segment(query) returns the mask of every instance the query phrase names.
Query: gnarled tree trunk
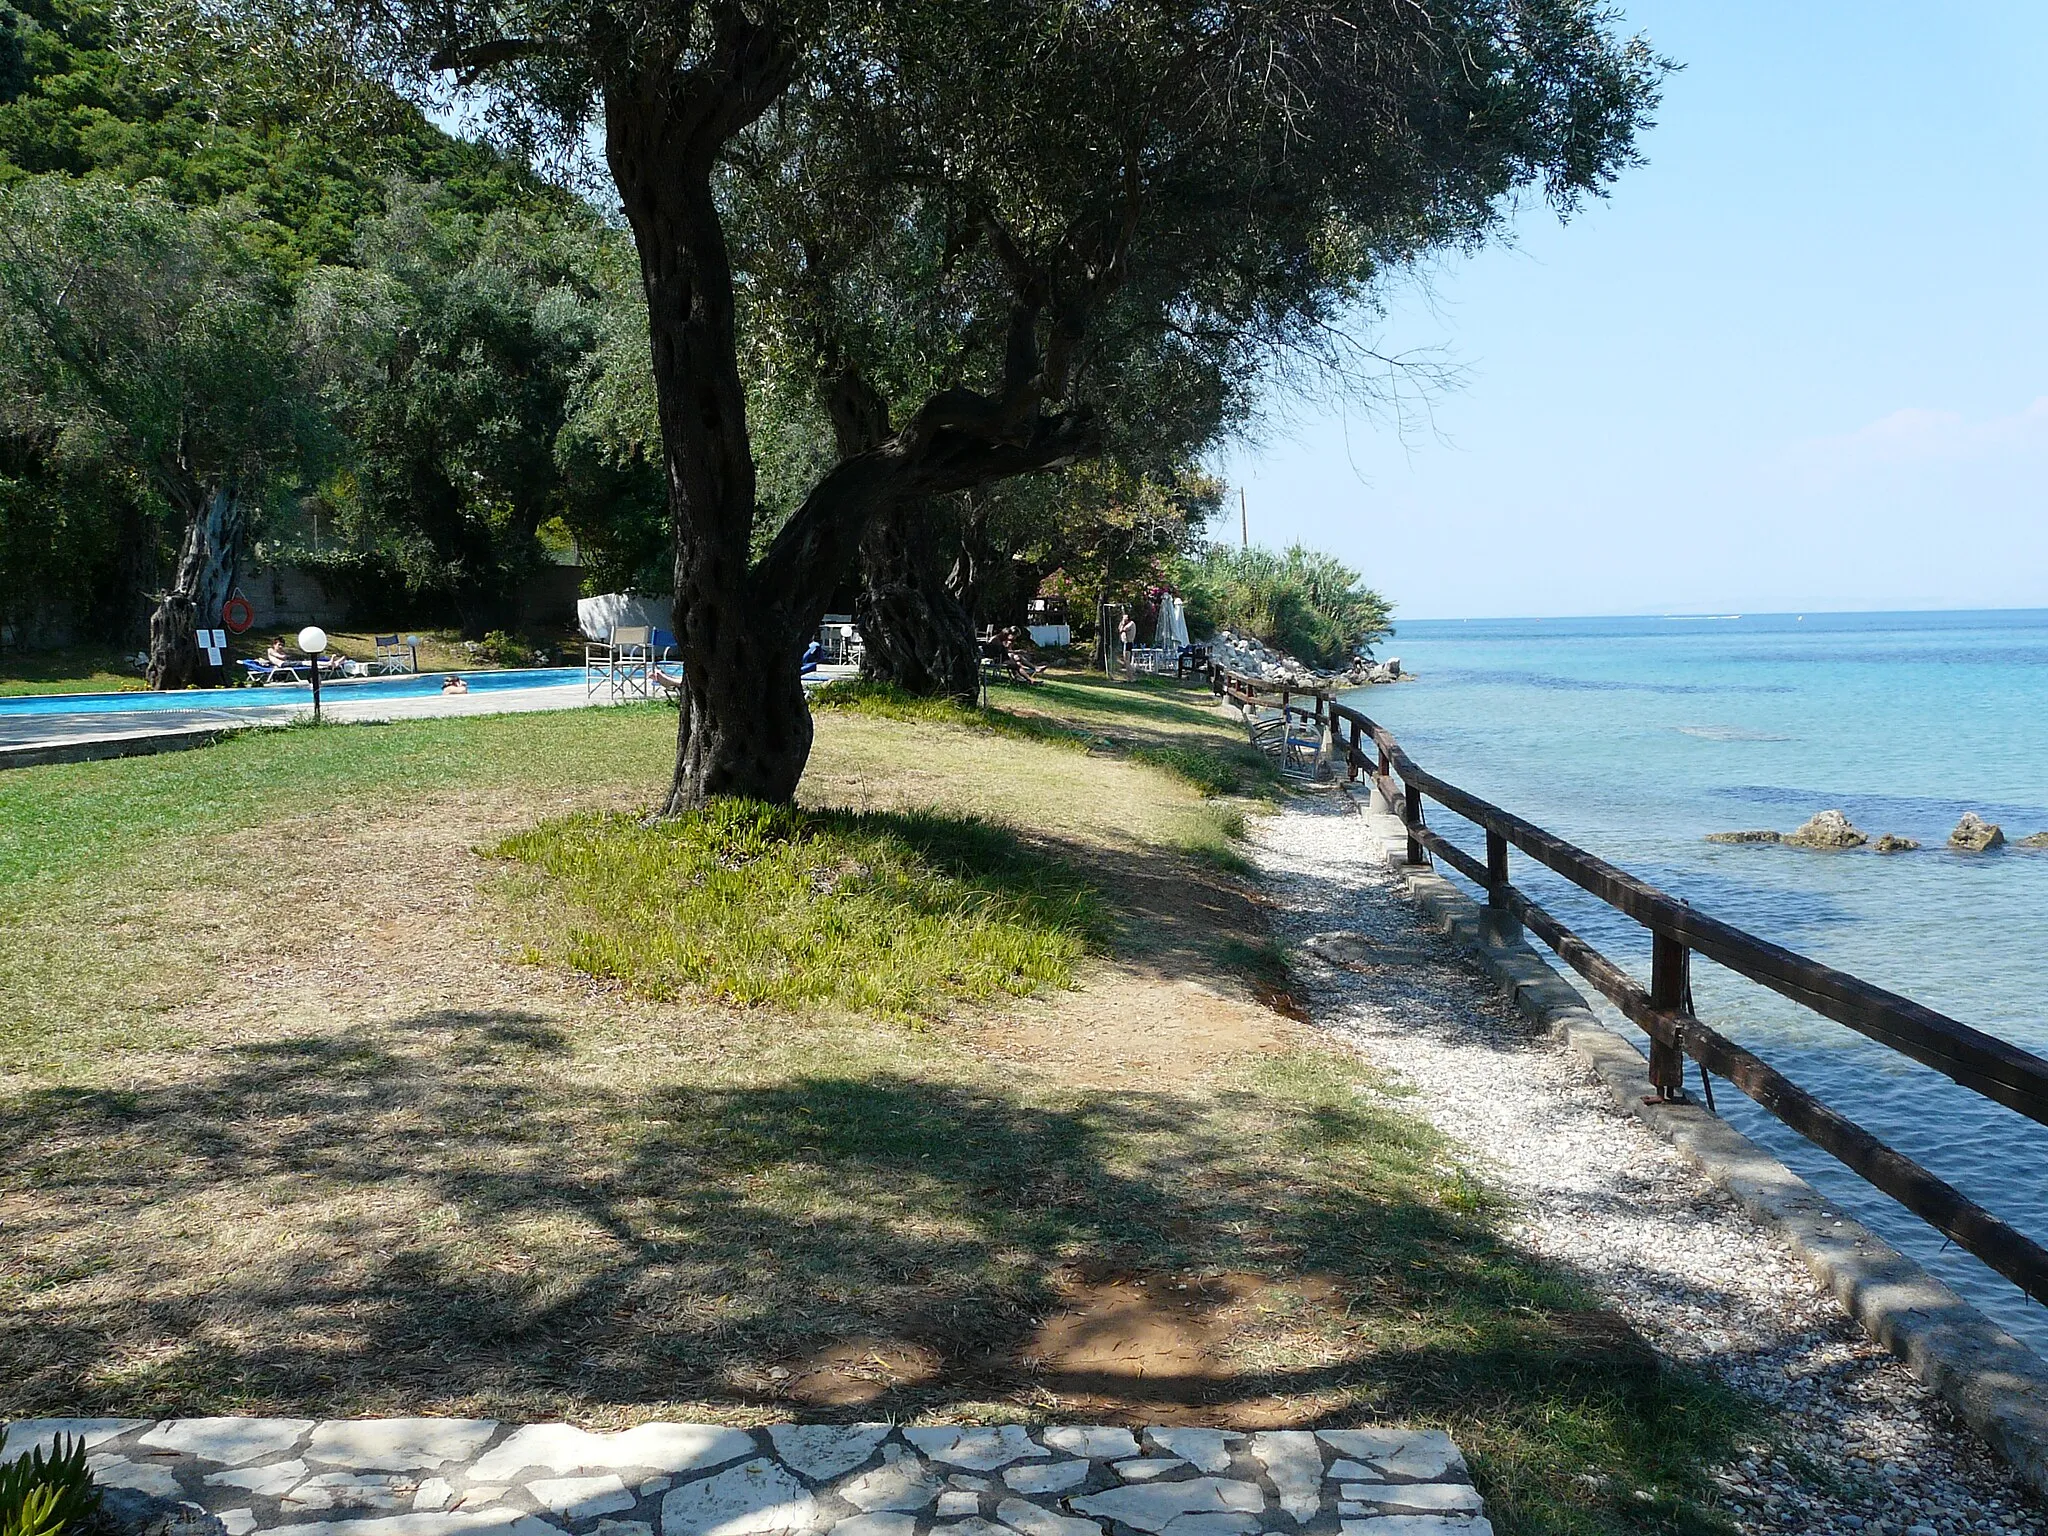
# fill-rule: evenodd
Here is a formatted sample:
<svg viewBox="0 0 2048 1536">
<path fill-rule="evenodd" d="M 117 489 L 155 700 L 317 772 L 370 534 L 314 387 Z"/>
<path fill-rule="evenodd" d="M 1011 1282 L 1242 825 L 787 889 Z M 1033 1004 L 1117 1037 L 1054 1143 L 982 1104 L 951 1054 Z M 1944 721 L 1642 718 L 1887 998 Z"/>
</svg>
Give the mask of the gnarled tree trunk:
<svg viewBox="0 0 2048 1536">
<path fill-rule="evenodd" d="M 873 518 L 860 545 L 861 583 L 855 615 L 865 646 L 863 675 L 922 697 L 950 697 L 970 702 L 979 696 L 979 649 L 972 616 L 949 585 L 959 541 L 950 527 L 949 509 L 931 500 L 905 502 Z"/>
<path fill-rule="evenodd" d="M 1065 379 L 1065 367 L 1044 362 L 1035 335 L 1047 302 L 1042 283 L 1026 282 L 1013 302 L 1004 390 L 992 398 L 960 387 L 940 391 L 895 432 L 884 400 L 849 371 L 828 402 L 841 443 L 841 461 L 815 486 L 757 563 L 752 557 L 756 485 L 736 341 L 733 273 L 712 179 L 722 148 L 773 104 L 790 79 L 798 52 L 777 11 L 733 5 L 715 8 L 687 66 L 652 42 L 603 87 L 607 159 L 639 253 L 675 544 L 675 629 L 682 679 L 677 765 L 664 809 L 678 815 L 720 795 L 792 800 L 813 736 L 798 667 L 837 581 L 852 567 L 866 527 L 907 497 L 947 495 L 1004 476 L 1057 468 L 1099 448 L 1099 432 L 1086 412 L 1045 413 L 1047 379 Z"/>
<path fill-rule="evenodd" d="M 780 94 L 795 56 L 786 39 L 734 17 L 703 64 L 685 72 L 651 58 L 640 73 L 610 82 L 605 94 L 606 152 L 640 257 L 675 544 L 675 630 L 682 680 L 677 762 L 665 809 L 673 815 L 719 795 L 790 801 L 807 758 L 812 732 L 799 675 L 804 593 L 766 589 L 750 568 L 756 485 L 737 359 L 731 262 L 710 181 L 720 148 Z"/>
<path fill-rule="evenodd" d="M 191 686 L 199 677 L 198 629 L 217 627 L 226 600 L 232 595 L 239 567 L 244 531 L 243 508 L 233 485 L 223 485 L 206 494 L 189 524 L 171 589 L 159 596 L 149 627 L 148 686 L 160 690 Z"/>
</svg>

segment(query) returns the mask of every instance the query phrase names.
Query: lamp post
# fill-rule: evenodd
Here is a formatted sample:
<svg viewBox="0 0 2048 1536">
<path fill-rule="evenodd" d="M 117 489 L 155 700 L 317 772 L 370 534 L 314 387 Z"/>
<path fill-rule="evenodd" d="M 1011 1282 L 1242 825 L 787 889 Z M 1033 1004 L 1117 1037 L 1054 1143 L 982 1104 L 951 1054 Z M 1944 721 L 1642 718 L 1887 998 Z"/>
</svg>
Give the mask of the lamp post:
<svg viewBox="0 0 2048 1536">
<path fill-rule="evenodd" d="M 411 672 L 417 674 L 419 670 L 417 656 L 418 647 L 422 643 L 420 636 L 413 634 L 406 637 L 411 659 Z"/>
<path fill-rule="evenodd" d="M 300 631 L 297 638 L 299 648 L 310 658 L 310 665 L 314 723 L 319 724 L 321 716 L 320 695 L 320 668 L 321 658 L 328 646 L 328 638 L 324 630 L 317 626 L 309 625 Z"/>
</svg>

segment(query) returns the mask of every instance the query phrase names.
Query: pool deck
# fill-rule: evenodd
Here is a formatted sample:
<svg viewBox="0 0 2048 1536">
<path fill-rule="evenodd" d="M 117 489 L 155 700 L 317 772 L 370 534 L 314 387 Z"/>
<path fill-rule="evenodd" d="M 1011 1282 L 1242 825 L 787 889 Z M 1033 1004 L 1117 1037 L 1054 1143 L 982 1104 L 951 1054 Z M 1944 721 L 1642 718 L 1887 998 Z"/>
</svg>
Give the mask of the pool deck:
<svg viewBox="0 0 2048 1536">
<path fill-rule="evenodd" d="M 308 704 L 296 702 L 275 705 L 245 704 L 109 713 L 49 714 L 0 717 L 0 768 L 154 753 L 209 745 L 236 730 L 285 725 L 311 717 Z M 591 695 L 579 681 L 565 685 L 484 690 L 468 693 L 394 697 L 350 696 L 345 685 L 323 694 L 322 719 L 342 724 L 442 717 L 548 711 L 608 705 L 614 701 L 603 691 Z M 806 680 L 822 683 L 855 674 L 852 667 L 829 667 Z"/>
</svg>

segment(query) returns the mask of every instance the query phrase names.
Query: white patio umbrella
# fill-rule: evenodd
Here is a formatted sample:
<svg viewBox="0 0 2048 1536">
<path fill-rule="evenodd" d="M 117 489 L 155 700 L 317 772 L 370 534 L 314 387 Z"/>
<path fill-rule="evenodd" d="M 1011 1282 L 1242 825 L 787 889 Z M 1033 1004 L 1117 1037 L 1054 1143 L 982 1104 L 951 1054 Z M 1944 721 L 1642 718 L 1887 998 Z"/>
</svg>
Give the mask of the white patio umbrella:
<svg viewBox="0 0 2048 1536">
<path fill-rule="evenodd" d="M 1161 597 L 1155 643 L 1162 652 L 1173 655 L 1190 642 L 1185 620 L 1185 606 L 1183 600 L 1170 594 Z"/>
</svg>

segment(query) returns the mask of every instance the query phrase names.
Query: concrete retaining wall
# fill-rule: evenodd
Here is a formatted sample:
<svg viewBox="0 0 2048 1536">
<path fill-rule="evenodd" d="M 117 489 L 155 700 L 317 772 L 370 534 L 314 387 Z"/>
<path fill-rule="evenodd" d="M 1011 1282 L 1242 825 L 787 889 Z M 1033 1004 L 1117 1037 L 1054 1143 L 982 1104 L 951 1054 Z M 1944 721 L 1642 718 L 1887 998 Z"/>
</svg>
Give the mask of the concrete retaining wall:
<svg viewBox="0 0 2048 1536">
<path fill-rule="evenodd" d="M 315 572 L 296 566 L 281 565 L 252 568 L 244 572 L 238 587 L 254 609 L 254 629 L 265 631 L 314 624 L 336 629 L 345 629 L 352 614 L 346 596 L 330 589 Z"/>
<path fill-rule="evenodd" d="M 212 745 L 248 727 L 195 726 L 85 740 L 40 743 L 17 746 L 0 746 L 0 771 L 50 764 L 94 761 L 193 749 Z"/>
</svg>

